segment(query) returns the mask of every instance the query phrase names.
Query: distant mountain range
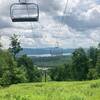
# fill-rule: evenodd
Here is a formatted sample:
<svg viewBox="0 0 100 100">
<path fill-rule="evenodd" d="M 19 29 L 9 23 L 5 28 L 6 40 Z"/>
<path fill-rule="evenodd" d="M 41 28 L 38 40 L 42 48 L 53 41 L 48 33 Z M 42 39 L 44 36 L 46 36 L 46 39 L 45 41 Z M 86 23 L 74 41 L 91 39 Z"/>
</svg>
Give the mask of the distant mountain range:
<svg viewBox="0 0 100 100">
<path fill-rule="evenodd" d="M 50 54 L 50 51 L 54 49 L 55 48 L 23 48 L 23 50 L 17 55 L 24 55 L 22 54 L 31 55 L 37 55 Z M 71 53 L 76 49 L 62 49 L 63 51 L 63 53 Z"/>
</svg>

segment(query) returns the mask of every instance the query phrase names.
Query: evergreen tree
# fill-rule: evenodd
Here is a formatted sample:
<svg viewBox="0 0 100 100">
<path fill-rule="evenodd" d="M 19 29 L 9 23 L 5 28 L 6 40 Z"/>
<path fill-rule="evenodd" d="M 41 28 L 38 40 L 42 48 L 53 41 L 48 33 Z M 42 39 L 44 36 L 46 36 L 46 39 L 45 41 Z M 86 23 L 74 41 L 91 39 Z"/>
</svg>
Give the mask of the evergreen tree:
<svg viewBox="0 0 100 100">
<path fill-rule="evenodd" d="M 91 47 L 90 48 L 88 51 L 89 63 L 89 67 L 91 68 L 95 68 L 96 66 L 97 59 L 98 53 L 98 52 L 97 48 Z"/>
<path fill-rule="evenodd" d="M 25 55 L 23 55 L 23 56 L 17 59 L 18 65 L 18 67 L 22 66 L 26 69 L 27 73 L 27 77 L 29 81 L 30 82 L 41 81 L 42 80 L 41 73 L 39 70 L 38 71 L 36 67 L 35 69 L 32 59 L 28 57 Z"/>
<path fill-rule="evenodd" d="M 12 54 L 13 54 L 14 58 L 16 58 L 16 54 L 20 52 L 22 49 L 20 45 L 20 42 L 18 40 L 18 36 L 14 34 L 11 38 L 11 47 L 9 49 Z"/>
<path fill-rule="evenodd" d="M 83 80 L 87 79 L 88 67 L 88 58 L 84 50 L 85 49 L 80 48 L 78 49 L 76 49 L 74 53 L 73 51 L 72 62 L 72 66 L 71 73 L 74 80 Z"/>
<path fill-rule="evenodd" d="M 2 47 L 2 44 L 0 40 L 0 51 Z M 1 36 L 0 38 L 1 39 Z"/>
<path fill-rule="evenodd" d="M 70 70 L 71 72 L 70 67 L 70 65 L 66 65 L 66 64 L 63 66 L 61 66 L 53 68 L 50 72 L 50 76 L 53 81 L 64 81 L 71 80 L 71 75 Z"/>
<path fill-rule="evenodd" d="M 22 68 L 18 68 L 17 65 L 17 63 L 12 56 L 8 51 L 4 51 L 0 52 L 0 85 L 4 85 L 2 86 L 7 85 L 9 85 L 23 82 L 27 82 L 26 73 L 25 69 L 21 67 Z"/>
<path fill-rule="evenodd" d="M 98 56 L 96 65 L 96 69 L 99 77 L 100 77 L 100 43 L 98 46 Z"/>
</svg>

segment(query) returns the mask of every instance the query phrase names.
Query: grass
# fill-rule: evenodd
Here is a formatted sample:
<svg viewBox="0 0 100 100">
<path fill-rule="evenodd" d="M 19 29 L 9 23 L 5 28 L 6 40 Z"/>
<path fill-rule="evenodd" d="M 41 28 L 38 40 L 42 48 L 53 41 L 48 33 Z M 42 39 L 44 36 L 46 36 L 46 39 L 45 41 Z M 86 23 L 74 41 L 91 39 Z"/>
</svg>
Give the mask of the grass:
<svg viewBox="0 0 100 100">
<path fill-rule="evenodd" d="M 100 100 L 100 80 L 94 80 L 96 81 L 91 81 L 75 82 L 57 82 L 41 83 L 31 83 L 21 84 L 13 85 L 9 87 L 3 88 L 1 86 L 0 91 L 0 100 Z"/>
</svg>

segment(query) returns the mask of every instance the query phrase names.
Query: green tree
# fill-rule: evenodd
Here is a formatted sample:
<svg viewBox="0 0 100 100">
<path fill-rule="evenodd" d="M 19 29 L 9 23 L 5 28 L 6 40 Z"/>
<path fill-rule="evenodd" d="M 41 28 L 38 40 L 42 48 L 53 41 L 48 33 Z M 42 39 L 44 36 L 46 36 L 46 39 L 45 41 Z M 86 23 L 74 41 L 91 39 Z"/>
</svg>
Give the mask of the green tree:
<svg viewBox="0 0 100 100">
<path fill-rule="evenodd" d="M 2 85 L 2 86 L 14 84 L 23 82 L 27 82 L 26 73 L 25 69 L 21 67 L 22 68 L 18 68 L 17 65 L 17 63 L 12 56 L 8 51 L 3 51 L 1 52 L 0 53 L 0 85 Z"/>
<path fill-rule="evenodd" d="M 89 65 L 90 68 L 95 68 L 96 66 L 97 59 L 98 53 L 98 49 L 93 47 L 89 47 L 91 48 L 88 50 L 89 63 Z"/>
<path fill-rule="evenodd" d="M 87 79 L 88 67 L 88 58 L 83 48 L 78 48 L 80 49 L 76 49 L 73 53 L 72 60 L 72 64 L 71 73 L 74 80 L 86 80 Z"/>
<path fill-rule="evenodd" d="M 100 43 L 98 46 L 98 56 L 96 65 L 96 69 L 99 77 L 100 77 Z"/>
<path fill-rule="evenodd" d="M 43 80 L 42 79 L 41 72 L 38 70 L 37 69 L 36 67 L 35 69 L 32 59 L 28 57 L 25 55 L 23 55 L 23 56 L 17 59 L 18 65 L 18 67 L 22 66 L 26 69 L 27 73 L 27 77 L 29 81 L 30 82 L 34 82 Z"/>
<path fill-rule="evenodd" d="M 1 51 L 2 44 L 0 40 L 0 49 Z M 0 39 L 1 39 L 1 38 L 0 37 Z"/>
<path fill-rule="evenodd" d="M 98 74 L 96 68 L 90 68 L 88 74 L 87 75 L 87 79 L 91 80 L 96 79 L 98 79 Z"/>
<path fill-rule="evenodd" d="M 0 49 L 2 46 L 0 42 L 0 44 Z"/>
<path fill-rule="evenodd" d="M 20 42 L 18 40 L 18 36 L 14 34 L 11 38 L 11 47 L 9 49 L 12 54 L 13 54 L 14 58 L 16 58 L 16 54 L 18 54 L 22 49 L 20 45 Z"/>
<path fill-rule="evenodd" d="M 51 79 L 54 81 L 62 81 L 71 80 L 70 70 L 71 72 L 70 67 L 70 65 L 63 65 L 65 66 L 56 67 L 52 69 L 51 68 L 50 75 Z"/>
</svg>

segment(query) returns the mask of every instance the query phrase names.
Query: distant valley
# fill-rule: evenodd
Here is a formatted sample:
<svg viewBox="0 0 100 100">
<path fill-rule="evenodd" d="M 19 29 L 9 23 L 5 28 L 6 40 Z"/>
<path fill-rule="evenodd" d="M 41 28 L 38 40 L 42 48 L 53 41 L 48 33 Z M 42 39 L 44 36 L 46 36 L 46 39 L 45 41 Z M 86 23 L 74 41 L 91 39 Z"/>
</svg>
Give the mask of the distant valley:
<svg viewBox="0 0 100 100">
<path fill-rule="evenodd" d="M 23 50 L 17 55 L 22 55 L 26 54 L 26 55 L 30 56 L 34 55 L 33 56 L 37 55 L 41 55 L 39 56 L 44 55 L 45 56 L 46 55 L 50 55 L 50 51 L 54 49 L 55 48 L 23 48 Z M 75 49 L 61 49 L 63 50 L 63 54 L 66 54 L 64 55 L 68 54 L 69 55 L 70 53 L 71 55 L 74 50 Z"/>
</svg>

